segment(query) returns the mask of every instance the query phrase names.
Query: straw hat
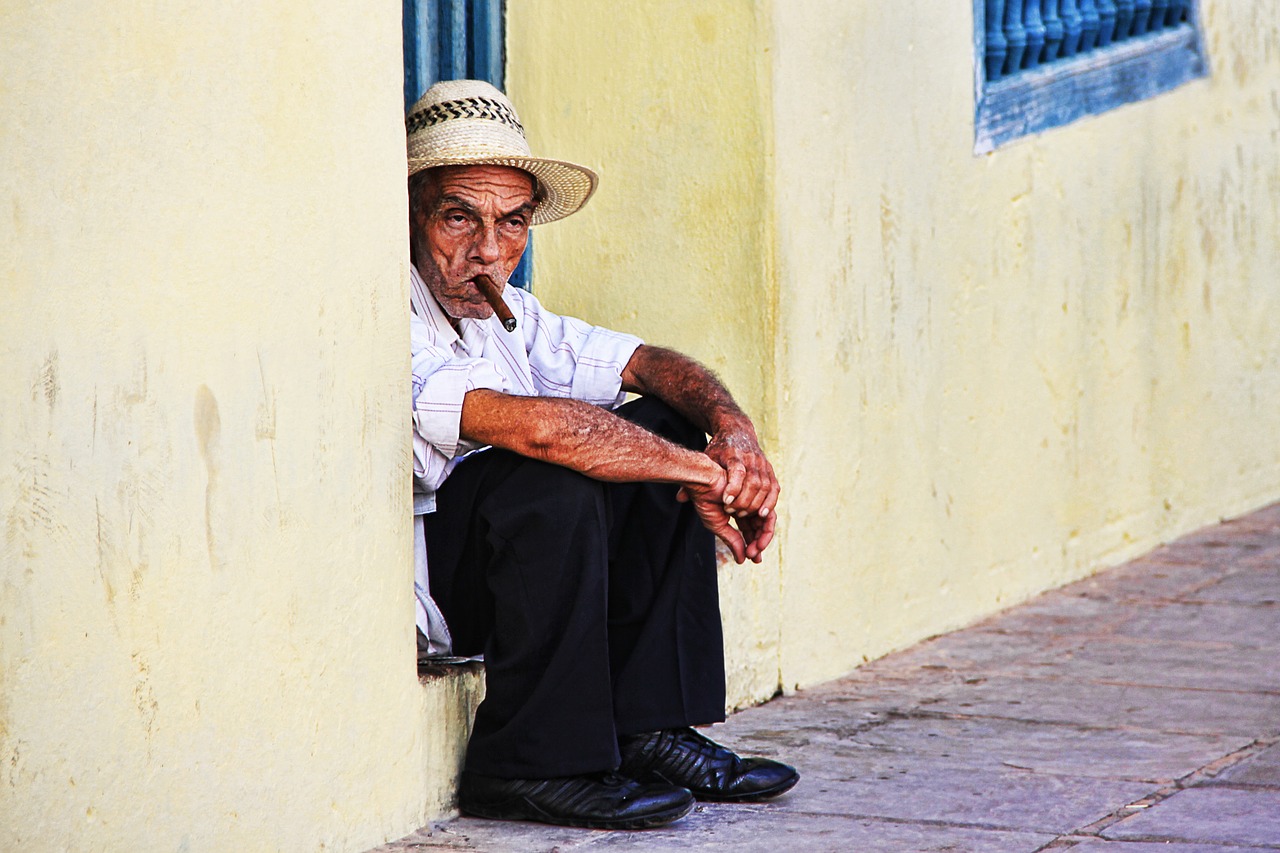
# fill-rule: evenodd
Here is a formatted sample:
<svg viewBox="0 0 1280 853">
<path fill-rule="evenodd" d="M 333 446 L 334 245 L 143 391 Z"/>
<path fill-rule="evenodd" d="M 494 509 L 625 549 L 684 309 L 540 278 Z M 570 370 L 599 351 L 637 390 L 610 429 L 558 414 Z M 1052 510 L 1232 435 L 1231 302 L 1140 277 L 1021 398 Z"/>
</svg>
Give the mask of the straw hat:
<svg viewBox="0 0 1280 853">
<path fill-rule="evenodd" d="M 541 224 L 565 217 L 580 209 L 595 190 L 598 178 L 592 170 L 572 163 L 533 157 L 515 109 L 505 95 L 487 82 L 472 79 L 436 82 L 410 109 L 406 118 L 408 170 L 410 176 L 426 168 L 447 165 L 489 164 L 516 167 L 533 175 L 538 182 L 541 199 L 532 217 L 532 224 Z"/>
</svg>

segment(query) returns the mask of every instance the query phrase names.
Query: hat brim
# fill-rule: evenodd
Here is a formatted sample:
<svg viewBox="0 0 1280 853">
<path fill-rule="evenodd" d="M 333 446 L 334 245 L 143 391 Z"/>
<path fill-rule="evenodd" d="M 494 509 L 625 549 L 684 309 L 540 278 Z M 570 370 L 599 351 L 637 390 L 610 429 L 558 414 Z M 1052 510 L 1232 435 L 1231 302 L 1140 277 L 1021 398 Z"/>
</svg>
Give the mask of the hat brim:
<svg viewBox="0 0 1280 853">
<path fill-rule="evenodd" d="M 494 165 L 514 167 L 530 173 L 538 182 L 542 197 L 531 219 L 531 225 L 545 224 L 565 217 L 581 209 L 593 194 L 598 184 L 598 175 L 590 169 L 570 162 L 531 157 L 492 155 L 446 157 L 409 157 L 408 162 L 408 176 L 413 175 L 428 168 L 457 165 Z"/>
</svg>

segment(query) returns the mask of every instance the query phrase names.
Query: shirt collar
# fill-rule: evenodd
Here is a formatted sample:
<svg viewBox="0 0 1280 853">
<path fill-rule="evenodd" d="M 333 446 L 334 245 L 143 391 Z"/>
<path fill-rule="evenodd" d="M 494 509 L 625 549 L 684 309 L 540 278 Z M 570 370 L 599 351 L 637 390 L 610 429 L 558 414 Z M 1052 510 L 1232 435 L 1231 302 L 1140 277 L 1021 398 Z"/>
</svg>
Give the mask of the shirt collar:
<svg viewBox="0 0 1280 853">
<path fill-rule="evenodd" d="M 441 343 L 451 346 L 459 342 L 469 351 L 483 344 L 492 334 L 488 320 L 460 319 L 459 323 L 462 333 L 460 337 L 449 318 L 430 292 L 415 266 L 411 262 L 410 267 L 411 279 L 410 296 L 412 309 L 423 321 L 434 328 Z"/>
</svg>

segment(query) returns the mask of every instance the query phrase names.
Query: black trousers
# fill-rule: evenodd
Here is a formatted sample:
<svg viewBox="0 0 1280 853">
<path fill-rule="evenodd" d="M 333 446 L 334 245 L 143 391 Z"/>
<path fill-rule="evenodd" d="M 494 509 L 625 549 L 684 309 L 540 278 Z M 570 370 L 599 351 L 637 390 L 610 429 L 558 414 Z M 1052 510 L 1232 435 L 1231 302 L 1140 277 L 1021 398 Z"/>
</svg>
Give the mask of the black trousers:
<svg viewBox="0 0 1280 853">
<path fill-rule="evenodd" d="M 676 502 L 674 485 L 644 483 L 606 484 L 563 468 L 493 448 L 462 461 L 437 493 L 437 512 L 424 516 L 432 593 L 450 627 L 456 654 L 486 654 L 486 697 L 479 707 L 465 760 L 468 770 L 506 778 L 548 778 L 612 769 L 619 764 L 617 735 L 724 720 L 724 664 L 713 539 L 687 503 Z M 706 437 L 662 402 L 644 397 L 620 408 L 618 414 L 685 446 L 702 449 Z"/>
</svg>

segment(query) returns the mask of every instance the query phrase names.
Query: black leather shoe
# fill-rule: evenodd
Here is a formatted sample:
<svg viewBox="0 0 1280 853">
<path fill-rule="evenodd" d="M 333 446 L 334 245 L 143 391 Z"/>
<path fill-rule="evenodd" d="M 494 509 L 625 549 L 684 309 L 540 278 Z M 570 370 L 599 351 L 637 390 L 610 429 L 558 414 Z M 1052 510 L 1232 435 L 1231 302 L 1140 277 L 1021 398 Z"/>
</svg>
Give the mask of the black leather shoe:
<svg viewBox="0 0 1280 853">
<path fill-rule="evenodd" d="M 694 807 L 694 799 L 688 790 L 666 784 L 643 784 L 614 773 L 601 773 L 581 776 L 535 780 L 505 779 L 464 771 L 459 790 L 459 807 L 464 814 L 491 819 L 527 820 L 567 826 L 628 830 L 651 828 L 669 824 L 687 815 Z"/>
<path fill-rule="evenodd" d="M 679 728 L 620 738 L 622 764 L 618 772 L 641 781 L 663 782 L 688 788 L 699 800 L 727 802 L 749 802 L 766 800 L 784 793 L 797 783 L 800 774 L 792 767 L 773 760 L 758 758 L 743 758 L 689 728 Z"/>
</svg>

